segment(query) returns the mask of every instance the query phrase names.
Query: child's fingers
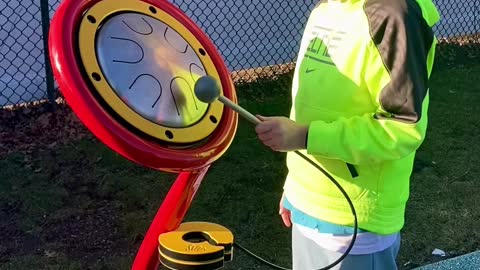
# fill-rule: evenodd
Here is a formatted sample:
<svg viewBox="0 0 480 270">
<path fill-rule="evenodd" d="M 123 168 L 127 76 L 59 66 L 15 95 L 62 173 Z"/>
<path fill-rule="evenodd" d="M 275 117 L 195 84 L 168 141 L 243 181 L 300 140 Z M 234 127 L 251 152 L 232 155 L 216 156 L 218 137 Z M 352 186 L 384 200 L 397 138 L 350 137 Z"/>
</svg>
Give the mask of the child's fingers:
<svg viewBox="0 0 480 270">
<path fill-rule="evenodd" d="M 280 208 L 279 213 L 283 221 L 283 222 L 286 227 L 291 227 L 291 212 L 287 209 L 282 206 L 280 206 Z"/>
<path fill-rule="evenodd" d="M 291 218 L 290 211 L 286 210 L 288 211 L 284 211 L 281 215 L 284 225 L 289 228 L 291 227 Z"/>
</svg>

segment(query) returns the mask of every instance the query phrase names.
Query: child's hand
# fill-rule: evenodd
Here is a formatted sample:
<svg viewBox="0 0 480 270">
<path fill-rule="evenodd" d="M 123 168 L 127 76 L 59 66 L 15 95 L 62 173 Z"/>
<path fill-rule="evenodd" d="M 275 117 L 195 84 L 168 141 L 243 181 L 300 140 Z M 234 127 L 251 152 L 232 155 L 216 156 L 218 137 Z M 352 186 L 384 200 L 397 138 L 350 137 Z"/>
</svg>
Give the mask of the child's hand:
<svg viewBox="0 0 480 270">
<path fill-rule="evenodd" d="M 280 201 L 279 208 L 279 213 L 286 227 L 291 227 L 291 212 L 287 209 L 283 207 L 284 197 L 284 195 L 282 195 L 282 197 Z"/>
<path fill-rule="evenodd" d="M 262 122 L 257 125 L 255 129 L 260 140 L 267 146 L 276 151 L 283 152 L 294 151 L 302 149 L 305 149 L 306 143 L 306 135 L 308 130 L 308 126 L 301 125 L 285 117 L 269 117 L 257 116 Z"/>
</svg>

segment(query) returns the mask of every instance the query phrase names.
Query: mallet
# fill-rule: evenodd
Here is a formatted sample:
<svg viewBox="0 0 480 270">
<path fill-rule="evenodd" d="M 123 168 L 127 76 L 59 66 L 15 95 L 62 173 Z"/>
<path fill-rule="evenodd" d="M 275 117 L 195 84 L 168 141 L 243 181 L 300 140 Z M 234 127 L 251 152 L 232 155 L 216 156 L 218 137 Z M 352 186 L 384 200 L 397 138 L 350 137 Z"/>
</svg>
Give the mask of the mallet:
<svg viewBox="0 0 480 270">
<path fill-rule="evenodd" d="M 247 120 L 256 125 L 261 122 L 258 118 L 240 106 L 234 103 L 220 93 L 220 88 L 216 79 L 210 76 L 203 76 L 195 82 L 194 90 L 196 97 L 201 101 L 205 103 L 211 103 L 218 99 L 221 102 L 225 105 L 229 107 Z"/>
</svg>

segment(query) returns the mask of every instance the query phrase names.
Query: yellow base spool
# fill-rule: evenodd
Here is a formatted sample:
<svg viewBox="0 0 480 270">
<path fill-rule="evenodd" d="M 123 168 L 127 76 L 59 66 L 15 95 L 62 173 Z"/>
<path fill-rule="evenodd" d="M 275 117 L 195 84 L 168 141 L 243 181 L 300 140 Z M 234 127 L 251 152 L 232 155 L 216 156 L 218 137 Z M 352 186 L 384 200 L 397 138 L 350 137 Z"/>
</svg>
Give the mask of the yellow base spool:
<svg viewBox="0 0 480 270">
<path fill-rule="evenodd" d="M 210 270 L 223 268 L 225 261 L 231 261 L 233 257 L 233 247 L 234 237 L 230 230 L 218 224 L 203 222 L 188 222 L 180 225 L 177 230 L 163 234 L 159 236 L 159 258 L 162 265 L 170 269 L 177 270 Z"/>
</svg>

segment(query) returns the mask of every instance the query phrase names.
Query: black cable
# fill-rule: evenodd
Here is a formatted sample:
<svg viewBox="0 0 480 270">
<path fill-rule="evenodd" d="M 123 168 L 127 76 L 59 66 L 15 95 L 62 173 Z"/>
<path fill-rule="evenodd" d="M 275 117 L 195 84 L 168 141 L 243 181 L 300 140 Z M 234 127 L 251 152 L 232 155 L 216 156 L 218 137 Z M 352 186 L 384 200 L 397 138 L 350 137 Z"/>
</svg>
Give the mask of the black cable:
<svg viewBox="0 0 480 270">
<path fill-rule="evenodd" d="M 332 176 L 325 170 L 306 156 L 299 151 L 295 151 L 296 155 L 297 154 L 308 162 L 324 174 L 340 191 L 346 199 L 351 209 L 351 211 L 354 217 L 354 232 L 352 236 L 352 240 L 349 246 L 345 252 L 341 257 L 331 264 L 325 267 L 317 270 L 326 270 L 330 269 L 334 267 L 345 259 L 349 254 L 353 247 L 355 243 L 358 231 L 358 223 L 356 211 L 352 201 L 346 192 L 341 185 L 337 182 L 333 176 Z M 235 246 L 244 252 L 261 262 L 275 269 L 284 270 L 290 270 L 290 269 L 279 266 L 267 261 L 245 248 L 241 246 L 237 243 L 234 243 L 234 247 Z"/>
</svg>

